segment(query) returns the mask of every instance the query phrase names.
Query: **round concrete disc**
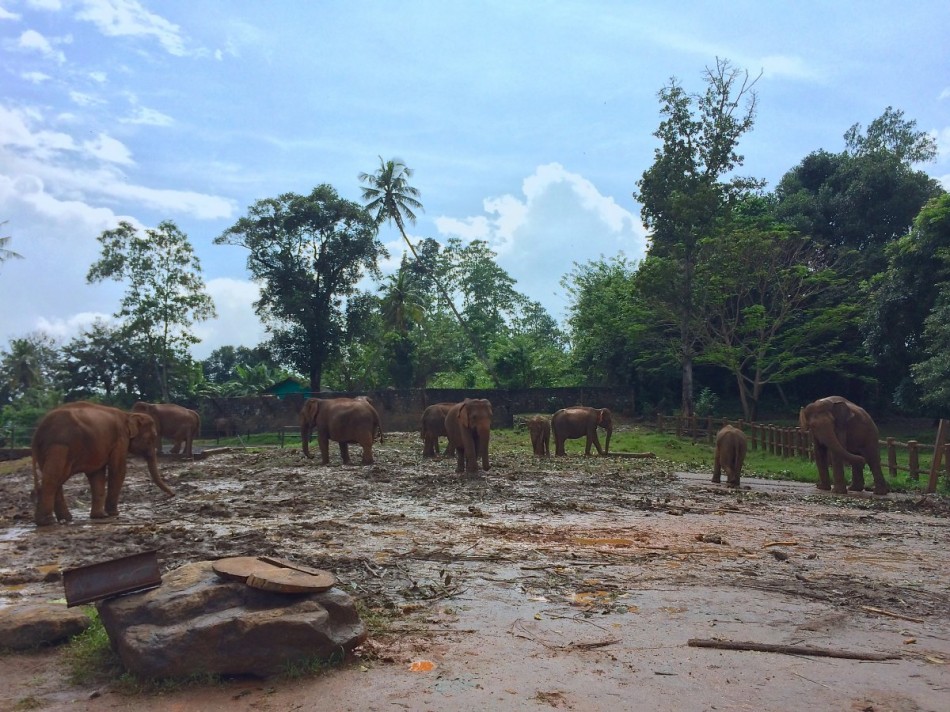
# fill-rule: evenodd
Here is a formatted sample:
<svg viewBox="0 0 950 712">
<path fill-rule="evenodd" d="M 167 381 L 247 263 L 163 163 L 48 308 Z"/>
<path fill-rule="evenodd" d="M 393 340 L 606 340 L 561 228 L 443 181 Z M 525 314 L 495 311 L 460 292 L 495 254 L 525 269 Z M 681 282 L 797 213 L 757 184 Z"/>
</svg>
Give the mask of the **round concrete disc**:
<svg viewBox="0 0 950 712">
<path fill-rule="evenodd" d="M 256 557 L 248 556 L 230 557 L 217 560 L 212 562 L 212 569 L 222 578 L 246 581 L 247 577 L 264 566 L 271 568 L 276 568 L 270 564 L 265 564 Z"/>
<path fill-rule="evenodd" d="M 271 567 L 269 571 L 251 574 L 246 581 L 247 585 L 256 588 L 269 591 L 288 593 L 320 592 L 328 590 L 336 584 L 336 580 L 332 573 L 324 571 L 317 575 L 291 569 Z"/>
</svg>

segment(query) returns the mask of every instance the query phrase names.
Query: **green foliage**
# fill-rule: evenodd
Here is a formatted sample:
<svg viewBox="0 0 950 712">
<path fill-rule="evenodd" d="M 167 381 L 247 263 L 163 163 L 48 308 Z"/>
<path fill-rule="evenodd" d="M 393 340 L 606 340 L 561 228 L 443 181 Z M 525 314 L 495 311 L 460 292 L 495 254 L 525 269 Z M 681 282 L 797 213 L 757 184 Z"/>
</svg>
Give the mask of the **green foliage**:
<svg viewBox="0 0 950 712">
<path fill-rule="evenodd" d="M 280 361 L 308 374 L 312 390 L 319 390 L 324 367 L 347 340 L 344 301 L 356 292 L 356 284 L 366 274 L 379 277 L 377 261 L 388 253 L 376 237 L 376 222 L 359 204 L 342 199 L 330 185 L 324 184 L 315 188 L 308 197 L 286 192 L 277 198 L 259 200 L 248 209 L 248 214 L 215 239 L 215 243 L 239 245 L 249 250 L 247 266 L 253 278 L 262 285 L 261 296 L 255 307 L 256 313 L 263 318 L 272 336 L 270 346 Z"/>
<path fill-rule="evenodd" d="M 134 341 L 140 339 L 156 373 L 163 401 L 171 401 L 173 376 L 182 361 L 189 361 L 188 348 L 199 341 L 189 329 L 195 322 L 213 318 L 216 314 L 212 299 L 205 291 L 200 264 L 187 236 L 172 221 L 163 221 L 154 229 L 146 229 L 142 232 L 123 220 L 116 229 L 105 231 L 97 238 L 101 246 L 101 257 L 90 268 L 86 280 L 92 284 L 109 279 L 127 282 L 127 288 L 116 316 L 121 320 L 125 338 Z"/>
<path fill-rule="evenodd" d="M 718 409 L 719 397 L 715 393 L 708 388 L 703 388 L 696 399 L 695 410 L 696 415 L 704 416 L 705 415 L 711 415 Z"/>
<path fill-rule="evenodd" d="M 84 609 L 92 621 L 91 625 L 84 631 L 70 640 L 64 651 L 64 660 L 68 669 L 69 681 L 77 685 L 87 685 L 118 677 L 122 672 L 122 666 L 117 654 L 112 650 L 107 633 L 94 607 L 89 606 Z"/>
<path fill-rule="evenodd" d="M 12 259 L 22 259 L 23 256 L 8 248 L 12 240 L 11 236 L 0 236 L 0 266 L 6 261 Z M 7 220 L 0 223 L 0 227 L 6 224 Z"/>
</svg>

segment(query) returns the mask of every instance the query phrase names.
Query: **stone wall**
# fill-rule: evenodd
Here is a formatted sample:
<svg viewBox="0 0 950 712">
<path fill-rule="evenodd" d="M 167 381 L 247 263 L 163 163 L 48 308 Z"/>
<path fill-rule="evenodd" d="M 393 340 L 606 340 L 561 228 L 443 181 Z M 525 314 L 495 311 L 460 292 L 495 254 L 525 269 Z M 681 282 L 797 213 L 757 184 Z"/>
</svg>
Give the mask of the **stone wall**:
<svg viewBox="0 0 950 712">
<path fill-rule="evenodd" d="M 418 431 L 422 412 L 429 405 L 441 402 L 458 402 L 466 398 L 487 398 L 492 402 L 494 417 L 493 426 L 497 428 L 512 428 L 515 415 L 525 413 L 552 413 L 561 408 L 577 405 L 609 408 L 615 413 L 631 415 L 634 410 L 634 393 L 630 390 L 588 387 L 504 390 L 446 389 L 387 389 L 362 393 L 338 392 L 321 392 L 320 398 L 366 395 L 371 398 L 380 414 L 384 431 Z M 299 425 L 298 414 L 306 397 L 300 395 L 289 395 L 283 398 L 272 396 L 237 398 L 207 398 L 200 405 L 204 433 L 213 435 L 214 421 L 219 418 L 232 418 L 240 433 L 276 431 L 283 427 Z"/>
</svg>

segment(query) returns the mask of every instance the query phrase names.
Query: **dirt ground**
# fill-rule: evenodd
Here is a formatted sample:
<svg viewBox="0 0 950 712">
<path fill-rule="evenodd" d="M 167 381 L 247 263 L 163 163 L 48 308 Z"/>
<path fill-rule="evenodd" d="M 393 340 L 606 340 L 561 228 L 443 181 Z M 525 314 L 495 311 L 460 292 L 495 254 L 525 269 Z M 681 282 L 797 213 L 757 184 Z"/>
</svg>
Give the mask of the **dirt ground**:
<svg viewBox="0 0 950 712">
<path fill-rule="evenodd" d="M 61 648 L 0 656 L 0 710 L 570 710 L 769 710 L 946 711 L 950 707 L 950 503 L 946 498 L 906 495 L 837 497 L 806 485 L 744 478 L 740 492 L 710 484 L 707 473 L 680 473 L 661 461 L 614 458 L 532 458 L 527 440 L 524 454 L 496 455 L 488 475 L 460 479 L 450 462 L 423 462 L 418 434 L 389 434 L 372 467 L 340 466 L 320 467 L 292 448 L 258 452 L 231 451 L 192 462 L 162 461 L 163 474 L 178 496 L 168 500 L 151 484 L 141 463 L 132 465 L 116 520 L 90 522 L 86 478 L 76 477 L 66 487 L 75 519 L 71 524 L 37 529 L 32 522 L 29 463 L 0 478 L 0 604 L 64 598 L 59 570 L 157 548 L 163 572 L 188 562 L 237 555 L 274 555 L 335 572 L 341 584 L 369 610 L 386 613 L 386 631 L 372 636 L 349 664 L 304 679 L 240 679 L 153 695 L 130 695 L 110 685 L 70 685 L 63 671 Z M 884 662 L 692 647 L 687 641 L 712 638 L 896 655 Z M 428 672 L 411 669 L 424 660 L 433 664 Z"/>
</svg>

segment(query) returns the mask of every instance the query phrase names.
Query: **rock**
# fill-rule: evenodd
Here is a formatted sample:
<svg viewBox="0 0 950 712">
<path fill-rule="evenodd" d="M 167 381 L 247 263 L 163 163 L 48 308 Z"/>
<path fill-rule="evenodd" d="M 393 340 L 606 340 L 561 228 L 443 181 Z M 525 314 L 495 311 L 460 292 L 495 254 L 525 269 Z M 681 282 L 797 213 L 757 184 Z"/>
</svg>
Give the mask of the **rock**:
<svg viewBox="0 0 950 712">
<path fill-rule="evenodd" d="M 60 643 L 84 631 L 91 623 L 89 618 L 81 609 L 67 609 L 65 605 L 49 603 L 38 603 L 0 608 L 0 648 L 23 650 L 45 645 Z"/>
<path fill-rule="evenodd" d="M 327 660 L 350 650 L 366 638 L 366 630 L 356 611 L 353 599 L 337 587 L 319 593 L 296 594 L 279 593 L 250 588 L 242 582 L 222 579 L 212 570 L 212 561 L 187 564 L 164 575 L 162 585 L 156 589 L 102 601 L 97 604 L 100 616 L 114 648 L 127 669 L 140 677 L 163 678 L 185 677 L 196 674 L 249 675 L 265 677 L 282 672 L 289 663 L 317 658 Z"/>
</svg>

